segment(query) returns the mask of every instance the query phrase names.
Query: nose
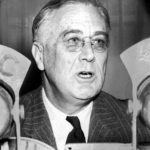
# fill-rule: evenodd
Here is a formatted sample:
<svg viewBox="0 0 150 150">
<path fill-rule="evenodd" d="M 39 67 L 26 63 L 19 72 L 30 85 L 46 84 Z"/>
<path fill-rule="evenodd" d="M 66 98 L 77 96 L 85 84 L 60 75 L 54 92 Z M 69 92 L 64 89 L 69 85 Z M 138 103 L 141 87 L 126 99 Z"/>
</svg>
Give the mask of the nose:
<svg viewBox="0 0 150 150">
<path fill-rule="evenodd" d="M 88 43 L 86 43 L 83 47 L 80 54 L 80 61 L 84 60 L 88 62 L 93 62 L 95 59 L 94 51 L 93 50 L 90 42 Z"/>
</svg>

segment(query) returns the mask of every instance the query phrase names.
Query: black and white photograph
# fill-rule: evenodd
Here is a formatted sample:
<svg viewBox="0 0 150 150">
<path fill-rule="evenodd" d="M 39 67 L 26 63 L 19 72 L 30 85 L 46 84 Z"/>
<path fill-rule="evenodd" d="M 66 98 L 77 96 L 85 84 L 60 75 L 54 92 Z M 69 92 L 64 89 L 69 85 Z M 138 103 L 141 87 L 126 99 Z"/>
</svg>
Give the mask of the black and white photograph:
<svg viewBox="0 0 150 150">
<path fill-rule="evenodd" d="M 0 0 L 0 150 L 150 150 L 150 0 Z"/>
</svg>

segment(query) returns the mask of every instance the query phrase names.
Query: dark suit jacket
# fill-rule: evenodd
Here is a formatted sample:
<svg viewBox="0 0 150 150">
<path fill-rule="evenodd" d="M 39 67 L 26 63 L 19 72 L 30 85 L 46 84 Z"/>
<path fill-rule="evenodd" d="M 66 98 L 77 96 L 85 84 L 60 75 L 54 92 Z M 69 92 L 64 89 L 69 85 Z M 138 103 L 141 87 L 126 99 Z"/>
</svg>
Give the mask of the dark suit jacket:
<svg viewBox="0 0 150 150">
<path fill-rule="evenodd" d="M 127 143 L 131 142 L 132 138 L 131 127 L 131 116 L 126 114 L 127 106 L 127 101 L 124 101 L 117 99 L 110 95 L 102 91 L 94 101 L 94 103 L 90 121 L 89 133 L 88 142 L 112 142 Z M 24 104 L 25 108 L 25 119 L 22 121 L 21 126 L 21 135 L 27 137 L 33 138 L 42 141 L 51 146 L 55 148 L 56 148 L 56 145 L 54 136 L 48 115 L 43 102 L 42 97 L 41 87 L 26 95 L 21 99 L 21 103 Z M 150 130 L 146 129 L 143 124 L 139 121 L 138 122 L 138 142 L 150 142 Z"/>
</svg>

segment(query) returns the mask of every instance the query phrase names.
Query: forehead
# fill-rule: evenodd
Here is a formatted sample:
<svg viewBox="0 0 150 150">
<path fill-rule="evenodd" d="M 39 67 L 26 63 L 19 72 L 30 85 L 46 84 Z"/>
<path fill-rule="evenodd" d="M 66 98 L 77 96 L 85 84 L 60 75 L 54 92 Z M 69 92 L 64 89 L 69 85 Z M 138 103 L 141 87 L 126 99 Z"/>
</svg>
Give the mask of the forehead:
<svg viewBox="0 0 150 150">
<path fill-rule="evenodd" d="M 89 34 L 95 31 L 96 30 L 105 30 L 105 24 L 104 20 L 100 14 L 99 14 L 97 9 L 91 5 L 89 4 L 84 4 L 78 3 L 80 4 L 74 4 L 67 5 L 63 7 L 56 13 L 58 17 L 60 20 L 60 30 L 72 28 L 78 29 L 85 33 L 85 35 L 87 31 L 88 33 Z M 60 10 L 60 14 L 59 12 Z"/>
<path fill-rule="evenodd" d="M 74 3 L 76 4 L 69 4 L 65 5 L 57 10 L 55 10 L 50 18 L 50 22 L 46 25 L 47 27 L 45 28 L 48 28 L 56 34 L 58 33 L 59 34 L 64 31 L 67 30 L 79 30 L 86 36 L 92 36 L 93 33 L 99 31 L 107 32 L 106 25 L 104 19 L 100 13 L 98 12 L 97 8 L 93 6 L 90 4 Z"/>
</svg>

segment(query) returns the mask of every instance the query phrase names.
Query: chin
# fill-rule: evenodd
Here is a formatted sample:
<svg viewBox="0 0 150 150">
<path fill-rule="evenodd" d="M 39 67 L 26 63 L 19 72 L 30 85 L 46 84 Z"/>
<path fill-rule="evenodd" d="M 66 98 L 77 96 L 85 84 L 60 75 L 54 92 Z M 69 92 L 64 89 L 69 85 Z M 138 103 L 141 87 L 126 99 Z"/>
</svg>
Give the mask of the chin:
<svg viewBox="0 0 150 150">
<path fill-rule="evenodd" d="M 85 91 L 81 90 L 76 94 L 76 97 L 79 99 L 87 100 L 91 99 L 97 95 L 98 93 L 99 92 L 95 91 L 90 90 L 92 91 L 86 90 L 88 91 L 84 90 Z"/>
</svg>

